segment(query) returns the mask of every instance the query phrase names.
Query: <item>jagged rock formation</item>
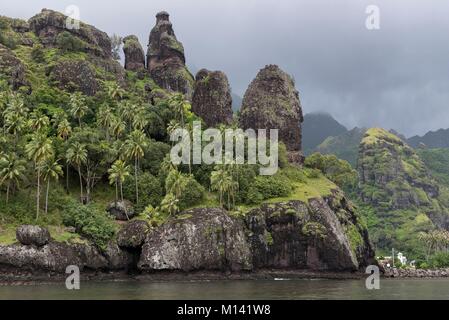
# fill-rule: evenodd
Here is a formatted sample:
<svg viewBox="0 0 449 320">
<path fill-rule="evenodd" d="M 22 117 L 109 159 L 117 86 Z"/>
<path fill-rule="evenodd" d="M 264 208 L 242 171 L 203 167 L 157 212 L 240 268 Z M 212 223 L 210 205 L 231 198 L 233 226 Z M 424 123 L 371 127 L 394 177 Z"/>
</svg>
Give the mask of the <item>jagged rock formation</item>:
<svg viewBox="0 0 449 320">
<path fill-rule="evenodd" d="M 203 119 L 208 127 L 214 127 L 220 124 L 231 124 L 233 114 L 232 107 L 232 100 L 230 87 L 226 75 L 220 71 L 210 71 L 202 68 L 197 74 L 195 78 L 195 87 L 192 102 L 192 111 Z"/>
<path fill-rule="evenodd" d="M 70 92 L 79 91 L 86 95 L 93 96 L 99 89 L 99 85 L 93 68 L 86 60 L 70 60 L 61 59 L 53 66 L 50 73 L 50 77 L 61 90 L 66 90 Z"/>
<path fill-rule="evenodd" d="M 131 35 L 124 38 L 123 41 L 124 44 L 123 49 L 125 56 L 125 64 L 124 66 L 126 70 L 135 71 L 140 71 L 145 68 L 145 55 L 142 47 L 139 42 L 137 37 L 135 35 Z"/>
<path fill-rule="evenodd" d="M 279 129 L 279 139 L 285 143 L 288 151 L 297 152 L 301 150 L 301 124 L 303 120 L 302 110 L 299 98 L 299 93 L 295 88 L 293 79 L 276 65 L 269 65 L 260 70 L 256 77 L 249 86 L 243 98 L 240 121 L 241 126 L 245 129 L 251 128 L 256 130 L 259 129 Z"/>
<path fill-rule="evenodd" d="M 199 208 L 184 212 L 189 218 L 177 220 L 167 223 L 149 234 L 142 249 L 142 254 L 138 266 L 140 270 L 181 270 L 185 271 L 198 270 L 227 270 L 238 271 L 251 269 L 251 255 L 245 235 L 243 223 L 230 217 L 222 209 L 204 208 Z"/>
<path fill-rule="evenodd" d="M 181 92 L 189 99 L 191 98 L 193 91 L 194 80 L 192 76 L 185 65 L 184 49 L 182 43 L 178 41 L 175 35 L 167 12 L 159 12 L 156 16 L 156 24 L 150 32 L 147 56 L 147 67 L 151 76 L 158 85 L 164 89 Z"/>
<path fill-rule="evenodd" d="M 41 246 L 16 244 L 0 246 L 0 271 L 15 268 L 35 273 L 44 272 L 64 273 L 67 266 L 76 265 L 83 269 L 97 271 L 138 269 L 145 272 L 166 271 L 223 271 L 242 272 L 268 269 L 350 271 L 358 270 L 367 265 L 376 263 L 367 232 L 355 210 L 339 190 L 334 190 L 332 194 L 323 198 L 313 198 L 306 202 L 296 200 L 263 205 L 248 212 L 245 218 L 233 217 L 223 210 L 216 208 L 196 208 L 182 212 L 178 218 L 172 219 L 158 227 L 151 229 L 145 221 L 134 220 L 123 225 L 117 236 L 117 241 L 113 240 L 101 250 L 92 245 L 86 243 L 67 244 L 48 239 L 48 243 L 39 242 Z"/>
<path fill-rule="evenodd" d="M 250 239 L 254 268 L 288 268 L 322 270 L 356 270 L 364 266 L 374 263 L 374 252 L 369 241 L 367 229 L 362 226 L 359 217 L 343 195 L 336 191 L 331 197 L 312 199 L 307 203 L 300 201 L 291 201 L 282 203 L 266 204 L 249 212 L 246 220 L 248 227 L 251 232 Z"/>
<path fill-rule="evenodd" d="M 198 270 L 254 270 L 267 268 L 278 269 L 297 269 L 353 271 L 370 264 L 375 263 L 374 254 L 370 244 L 366 228 L 362 226 L 360 219 L 341 192 L 335 191 L 333 195 L 326 198 L 313 199 L 306 203 L 300 201 L 266 204 L 249 212 L 244 223 L 238 219 L 230 217 L 220 209 L 193 209 L 183 213 L 189 217 L 170 222 L 149 234 L 145 242 L 138 267 L 143 270 L 183 270 L 187 271 Z"/>
<path fill-rule="evenodd" d="M 0 74 L 6 76 L 10 85 L 12 86 L 13 90 L 17 90 L 19 88 L 23 86 L 28 86 L 29 84 L 26 78 L 26 72 L 25 65 L 16 56 L 10 49 L 1 44 L 0 45 Z"/>
<path fill-rule="evenodd" d="M 74 28 L 70 29 L 66 28 L 67 16 L 53 10 L 43 9 L 40 13 L 34 16 L 28 21 L 30 27 L 40 39 L 45 46 L 55 46 L 59 35 L 64 32 L 68 32 L 80 38 L 83 42 L 85 51 L 106 58 L 111 58 L 111 42 L 109 37 L 106 33 L 101 31 L 94 27 L 81 22 L 79 29 Z"/>
<path fill-rule="evenodd" d="M 361 187 L 361 195 L 363 200 L 377 206 L 383 206 L 389 209 L 405 209 L 420 206 L 430 206 L 433 200 L 439 196 L 439 189 L 436 181 L 432 178 L 424 164 L 411 147 L 410 147 L 399 138 L 391 133 L 379 128 L 372 128 L 367 131 L 360 144 L 358 166 Z"/>
</svg>

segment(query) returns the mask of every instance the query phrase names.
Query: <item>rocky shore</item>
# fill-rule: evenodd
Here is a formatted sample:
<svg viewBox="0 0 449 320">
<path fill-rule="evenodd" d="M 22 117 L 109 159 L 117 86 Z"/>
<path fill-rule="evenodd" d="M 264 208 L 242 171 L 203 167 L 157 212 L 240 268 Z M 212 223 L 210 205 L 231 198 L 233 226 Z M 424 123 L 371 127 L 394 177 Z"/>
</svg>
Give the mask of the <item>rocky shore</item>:
<svg viewBox="0 0 449 320">
<path fill-rule="evenodd" d="M 88 279 L 116 279 L 132 277 L 154 279 L 224 279 L 233 278 L 242 279 L 308 277 L 353 277 L 366 266 L 375 262 L 374 253 L 368 240 L 366 230 L 357 223 L 357 217 L 344 197 L 337 192 L 332 197 L 312 199 L 307 203 L 296 200 L 263 205 L 250 211 L 245 217 L 234 217 L 224 210 L 217 208 L 197 208 L 185 211 L 177 218 L 173 218 L 161 226 L 154 228 L 150 227 L 146 221 L 135 219 L 125 223 L 106 247 L 100 248 L 88 243 L 62 243 L 54 241 L 46 229 L 36 226 L 20 226 L 16 231 L 17 244 L 0 246 L 0 282 L 17 281 L 50 281 L 64 278 L 67 265 L 77 265 L 82 276 Z M 347 231 L 350 226 L 350 236 Z"/>
<path fill-rule="evenodd" d="M 449 277 L 449 268 L 431 269 L 412 269 L 386 268 L 384 274 L 385 277 L 394 278 L 444 278 Z"/>
</svg>

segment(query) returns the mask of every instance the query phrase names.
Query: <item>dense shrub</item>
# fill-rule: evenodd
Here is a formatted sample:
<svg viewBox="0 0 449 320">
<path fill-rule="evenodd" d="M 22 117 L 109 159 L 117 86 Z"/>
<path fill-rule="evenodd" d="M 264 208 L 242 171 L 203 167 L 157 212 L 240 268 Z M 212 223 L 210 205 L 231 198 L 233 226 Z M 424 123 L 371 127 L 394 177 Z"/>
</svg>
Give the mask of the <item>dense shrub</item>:
<svg viewBox="0 0 449 320">
<path fill-rule="evenodd" d="M 139 202 L 136 204 L 135 209 L 138 213 L 143 211 L 149 204 L 154 207 L 158 206 L 163 196 L 163 189 L 159 179 L 148 172 L 143 173 L 139 174 L 138 178 L 139 196 Z M 124 197 L 129 200 L 135 203 L 136 201 L 135 186 L 135 182 L 134 175 L 126 179 L 123 185 L 123 189 Z"/>
<path fill-rule="evenodd" d="M 204 187 L 200 184 L 194 179 L 193 175 L 189 175 L 183 174 L 173 169 L 168 175 L 165 182 L 165 186 L 167 193 L 171 192 L 171 193 L 175 194 L 179 191 L 180 195 L 178 205 L 180 210 L 182 210 L 197 204 L 200 203 L 204 196 L 205 191 Z M 178 191 L 174 186 L 175 184 L 180 186 Z"/>
<path fill-rule="evenodd" d="M 293 186 L 290 180 L 285 176 L 279 173 L 271 176 L 257 176 L 248 191 L 248 197 L 247 202 L 252 203 L 258 203 L 263 200 L 271 198 L 282 197 L 286 197 L 290 195 L 293 189 Z"/>
<path fill-rule="evenodd" d="M 85 46 L 84 42 L 70 33 L 66 31 L 64 31 L 57 36 L 56 41 L 57 46 L 62 50 L 66 52 L 75 52 L 83 50 Z"/>
<path fill-rule="evenodd" d="M 67 226 L 75 227 L 77 232 L 90 240 L 96 245 L 101 248 L 105 248 L 108 242 L 115 234 L 115 226 L 111 217 L 109 217 L 105 211 L 101 211 L 93 205 L 81 205 L 78 203 L 73 201 L 65 207 L 63 214 L 63 223 Z"/>
<path fill-rule="evenodd" d="M 434 268 L 442 268 L 449 267 L 449 252 L 439 252 L 430 257 L 429 261 L 429 265 Z"/>
<path fill-rule="evenodd" d="M 347 161 L 339 159 L 334 155 L 323 155 L 319 153 L 315 153 L 305 159 L 305 166 L 311 168 L 320 170 L 326 177 L 342 188 L 347 191 L 351 191 L 356 187 L 357 183 L 358 176 L 356 171 L 351 166 Z"/>
</svg>

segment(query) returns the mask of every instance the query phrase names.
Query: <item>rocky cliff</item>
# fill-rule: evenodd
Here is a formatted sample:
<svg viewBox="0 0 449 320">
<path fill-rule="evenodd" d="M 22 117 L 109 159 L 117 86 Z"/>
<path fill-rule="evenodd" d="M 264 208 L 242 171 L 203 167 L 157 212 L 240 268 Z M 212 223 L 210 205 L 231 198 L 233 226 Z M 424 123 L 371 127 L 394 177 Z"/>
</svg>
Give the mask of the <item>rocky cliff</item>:
<svg viewBox="0 0 449 320">
<path fill-rule="evenodd" d="M 9 270 L 17 268 L 34 273 L 49 272 L 63 273 L 67 265 L 77 265 L 81 269 L 102 271 L 113 270 L 137 270 L 141 272 L 172 271 L 188 272 L 193 271 L 246 272 L 264 269 L 281 270 L 346 271 L 356 271 L 367 265 L 376 263 L 367 232 L 355 210 L 340 191 L 336 190 L 332 195 L 322 198 L 315 198 L 305 202 L 297 200 L 267 204 L 251 210 L 243 217 L 233 217 L 223 210 L 216 208 L 197 208 L 182 212 L 179 216 L 152 230 L 145 221 L 133 220 L 123 225 L 117 236 L 117 240 L 111 241 L 106 248 L 100 249 L 88 244 L 70 244 L 58 243 L 49 238 L 48 231 L 38 227 L 28 226 L 21 227 L 17 237 L 22 243 L 0 246 L 0 270 Z"/>
<path fill-rule="evenodd" d="M 405 209 L 417 206 L 427 206 L 431 204 L 431 200 L 439 197 L 439 189 L 437 183 L 431 176 L 424 164 L 411 147 L 410 147 L 398 137 L 382 129 L 376 128 L 372 128 L 367 131 L 360 144 L 359 153 L 358 169 L 360 179 L 362 199 L 377 206 L 384 205 L 391 209 Z M 382 198 L 377 192 L 371 192 L 372 188 L 380 190 L 380 193 L 386 197 Z"/>
<path fill-rule="evenodd" d="M 139 42 L 137 37 L 135 35 L 131 35 L 124 38 L 123 41 L 124 44 L 123 49 L 125 56 L 125 64 L 124 66 L 126 70 L 136 71 L 140 71 L 145 69 L 145 56 L 142 47 Z"/>
<path fill-rule="evenodd" d="M 195 78 L 195 87 L 192 102 L 192 111 L 203 119 L 208 127 L 215 127 L 219 124 L 231 124 L 233 116 L 231 90 L 226 75 L 220 71 L 210 71 L 202 68 L 197 74 Z"/>
<path fill-rule="evenodd" d="M 260 70 L 256 77 L 251 83 L 245 93 L 242 104 L 240 121 L 240 125 L 245 129 L 249 128 L 256 129 L 279 129 L 279 139 L 284 142 L 289 151 L 297 152 L 301 150 L 301 124 L 303 120 L 302 110 L 299 98 L 299 94 L 295 87 L 293 79 L 276 65 L 269 65 Z"/>
<path fill-rule="evenodd" d="M 370 222 L 370 237 L 377 248 L 391 249 L 391 247 L 398 248 L 406 252 L 416 254 L 424 254 L 420 251 L 418 236 L 420 232 L 429 232 L 436 229 L 449 229 L 449 192 L 447 188 L 437 183 L 424 163 L 411 147 L 398 137 L 385 130 L 373 127 L 366 132 L 360 144 L 358 164 L 359 180 L 359 192 L 361 199 L 368 207 L 364 209 Z"/>
<path fill-rule="evenodd" d="M 156 14 L 156 24 L 150 32 L 147 55 L 147 67 L 151 76 L 158 85 L 164 89 L 181 92 L 190 100 L 193 92 L 194 80 L 192 76 L 185 65 L 185 61 L 184 48 L 181 42 L 177 40 L 167 12 L 163 11 Z"/>
</svg>

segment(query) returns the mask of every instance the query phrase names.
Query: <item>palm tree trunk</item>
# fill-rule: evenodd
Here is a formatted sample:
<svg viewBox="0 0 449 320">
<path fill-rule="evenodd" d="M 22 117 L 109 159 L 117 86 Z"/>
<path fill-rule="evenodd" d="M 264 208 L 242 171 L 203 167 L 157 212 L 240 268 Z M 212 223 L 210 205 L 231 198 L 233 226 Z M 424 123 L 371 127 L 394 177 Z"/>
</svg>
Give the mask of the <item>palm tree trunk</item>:
<svg viewBox="0 0 449 320">
<path fill-rule="evenodd" d="M 81 117 L 78 117 L 79 128 L 80 126 L 81 128 Z"/>
<path fill-rule="evenodd" d="M 124 200 L 123 197 L 123 185 L 120 181 L 120 190 L 121 198 L 122 204 Z"/>
<path fill-rule="evenodd" d="M 46 194 L 45 207 L 45 214 L 49 213 L 48 212 L 48 199 L 49 191 L 50 183 L 50 179 L 48 179 L 47 184 Z"/>
<path fill-rule="evenodd" d="M 8 204 L 9 198 L 10 184 L 10 182 L 8 182 L 6 193 L 6 204 Z"/>
<path fill-rule="evenodd" d="M 69 191 L 69 179 L 68 175 L 69 171 L 69 166 L 67 162 L 66 163 L 66 191 L 68 195 Z"/>
<path fill-rule="evenodd" d="M 36 204 L 36 221 L 39 217 L 39 213 L 40 199 L 40 170 L 38 167 L 37 174 L 37 187 Z"/>
<path fill-rule="evenodd" d="M 139 201 L 138 196 L 138 188 L 137 171 L 137 167 L 138 161 L 136 156 L 135 158 L 135 180 L 136 196 L 136 203 L 137 205 Z"/>
<path fill-rule="evenodd" d="M 115 201 L 115 205 L 117 205 L 118 199 L 118 180 L 117 178 L 115 184 L 116 188 L 116 192 Z"/>
<path fill-rule="evenodd" d="M 82 179 L 81 170 L 79 166 L 78 168 L 79 177 L 80 183 L 80 197 L 82 203 L 83 201 L 83 192 Z"/>
</svg>

